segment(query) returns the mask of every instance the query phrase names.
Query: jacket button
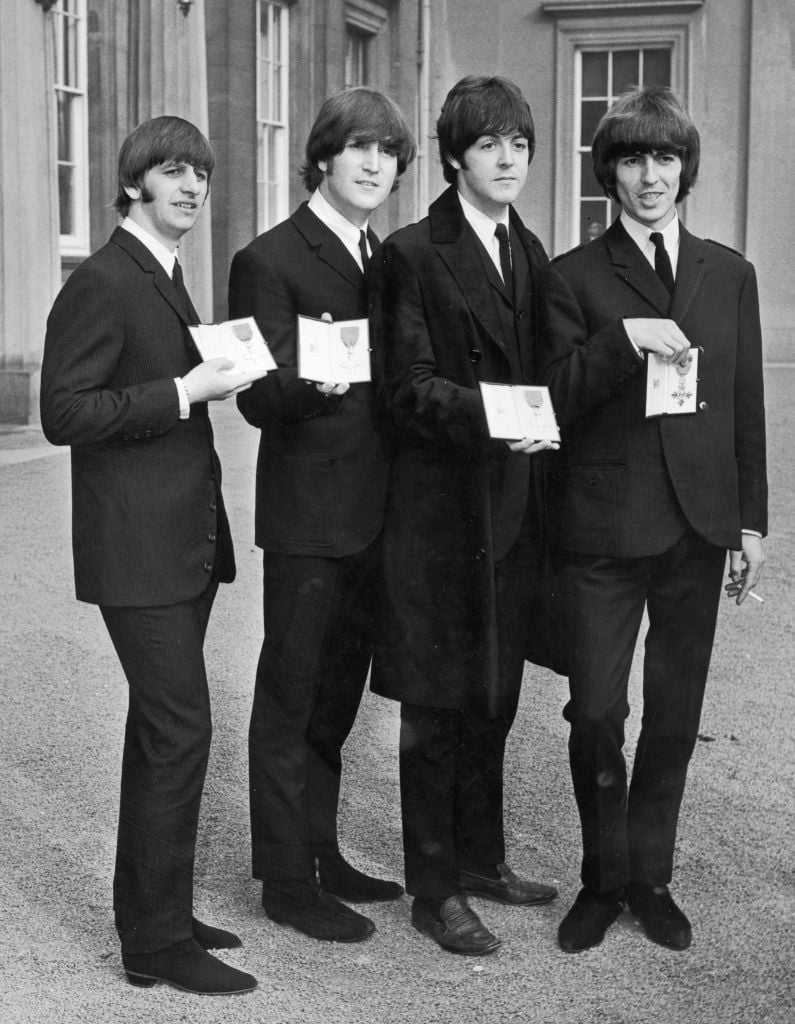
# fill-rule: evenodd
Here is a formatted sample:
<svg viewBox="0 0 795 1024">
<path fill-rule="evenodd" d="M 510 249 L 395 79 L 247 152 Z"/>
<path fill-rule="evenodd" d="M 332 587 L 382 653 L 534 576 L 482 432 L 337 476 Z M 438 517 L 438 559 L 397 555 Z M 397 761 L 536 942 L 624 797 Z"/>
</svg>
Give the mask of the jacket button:
<svg viewBox="0 0 795 1024">
<path fill-rule="evenodd" d="M 211 563 L 207 562 L 204 562 L 203 567 L 204 571 L 207 572 L 211 572 L 213 567 Z"/>
<path fill-rule="evenodd" d="M 217 507 L 217 504 L 215 500 L 211 500 L 209 504 L 209 509 L 212 511 L 216 511 Z"/>
<path fill-rule="evenodd" d="M 216 539 L 216 534 L 212 532 L 209 532 L 207 536 L 207 540 L 210 542 L 215 542 L 217 538 Z"/>
<path fill-rule="evenodd" d="M 478 560 L 482 560 L 486 557 L 486 553 L 485 549 L 480 548 L 475 551 L 475 558 Z"/>
<path fill-rule="evenodd" d="M 699 410 L 704 411 L 708 411 L 709 407 L 708 403 L 705 401 L 701 401 L 698 406 Z"/>
<path fill-rule="evenodd" d="M 478 363 L 482 358 L 482 354 L 480 350 L 476 349 L 472 349 L 469 353 L 469 357 L 470 361 L 474 364 Z"/>
</svg>

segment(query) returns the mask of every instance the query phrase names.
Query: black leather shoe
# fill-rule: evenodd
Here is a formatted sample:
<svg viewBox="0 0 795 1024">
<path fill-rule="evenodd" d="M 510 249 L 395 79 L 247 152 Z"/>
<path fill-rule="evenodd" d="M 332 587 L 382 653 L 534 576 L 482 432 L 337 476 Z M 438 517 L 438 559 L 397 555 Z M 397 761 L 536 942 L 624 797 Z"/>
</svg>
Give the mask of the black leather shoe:
<svg viewBox="0 0 795 1024">
<path fill-rule="evenodd" d="M 495 936 L 483 925 L 478 916 L 469 906 L 464 894 L 454 894 L 444 901 L 438 911 L 434 911 L 429 901 L 415 899 L 412 906 L 412 924 L 417 930 L 431 936 L 443 949 L 464 955 L 477 956 L 492 953 L 501 945 L 501 940 Z"/>
<path fill-rule="evenodd" d="M 692 929 L 689 921 L 673 900 L 667 886 L 654 887 L 631 882 L 626 893 L 630 909 L 634 916 L 639 919 L 648 938 L 658 944 L 674 950 L 684 950 L 690 946 L 692 938 Z"/>
<path fill-rule="evenodd" d="M 193 939 L 186 939 L 163 950 L 142 954 L 122 954 L 122 961 L 129 983 L 139 987 L 151 987 L 158 981 L 193 994 L 225 995 L 249 992 L 258 986 L 254 977 L 223 963 L 205 950 Z"/>
<path fill-rule="evenodd" d="M 368 938 L 375 930 L 375 925 L 370 919 L 357 913 L 323 890 L 314 879 L 278 882 L 279 889 L 273 882 L 263 882 L 262 904 L 268 917 L 276 923 L 289 925 L 309 936 L 320 940 L 342 942 L 357 942 Z"/>
<path fill-rule="evenodd" d="M 404 890 L 398 883 L 369 876 L 359 871 L 347 862 L 338 851 L 318 855 L 318 876 L 321 888 L 335 897 L 352 902 L 373 902 L 395 900 L 403 895 Z"/>
<path fill-rule="evenodd" d="M 460 871 L 459 882 L 464 893 L 474 894 L 512 905 L 540 905 L 550 902 L 557 894 L 557 890 L 553 887 L 519 878 L 505 863 L 496 866 L 499 877 L 495 879 L 467 870 Z"/>
<path fill-rule="evenodd" d="M 217 949 L 230 949 L 242 947 L 242 942 L 238 936 L 226 930 L 208 925 L 193 917 L 193 938 L 204 950 Z"/>
<path fill-rule="evenodd" d="M 623 891 L 619 890 L 600 894 L 585 886 L 580 891 L 573 905 L 561 923 L 558 930 L 558 940 L 561 949 L 567 952 L 577 952 L 599 945 L 602 941 L 607 930 L 621 914 L 624 908 Z"/>
</svg>

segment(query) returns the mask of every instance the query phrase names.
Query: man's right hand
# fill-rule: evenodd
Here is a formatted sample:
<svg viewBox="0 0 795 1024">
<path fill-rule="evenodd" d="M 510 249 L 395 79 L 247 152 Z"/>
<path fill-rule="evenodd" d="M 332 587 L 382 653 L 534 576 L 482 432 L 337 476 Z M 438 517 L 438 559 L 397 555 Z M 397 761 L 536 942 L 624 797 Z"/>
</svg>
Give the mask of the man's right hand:
<svg viewBox="0 0 795 1024">
<path fill-rule="evenodd" d="M 208 401 L 223 400 L 248 387 L 255 380 L 265 374 L 259 373 L 232 374 L 228 372 L 236 365 L 227 357 L 217 357 L 200 363 L 181 379 L 191 404 Z"/>
<path fill-rule="evenodd" d="M 690 347 L 690 343 L 676 323 L 671 319 L 648 318 L 623 319 L 623 323 L 630 340 L 638 350 L 654 352 L 667 363 L 676 363 L 686 355 Z"/>
</svg>

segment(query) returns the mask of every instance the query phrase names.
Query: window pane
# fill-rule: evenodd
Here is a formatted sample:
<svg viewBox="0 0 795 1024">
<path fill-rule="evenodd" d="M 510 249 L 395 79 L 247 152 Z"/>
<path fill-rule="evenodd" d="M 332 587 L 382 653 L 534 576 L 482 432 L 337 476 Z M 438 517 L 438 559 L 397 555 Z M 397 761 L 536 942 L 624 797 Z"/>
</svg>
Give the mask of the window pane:
<svg viewBox="0 0 795 1024">
<path fill-rule="evenodd" d="M 617 95 L 631 88 L 640 84 L 640 77 L 639 60 L 640 54 L 638 50 L 623 50 L 613 52 L 613 81 L 612 86 L 613 94 Z"/>
<path fill-rule="evenodd" d="M 601 201 L 583 201 L 580 205 L 580 243 L 585 243 L 602 234 L 606 228 L 609 214 L 609 205 L 606 199 Z"/>
<path fill-rule="evenodd" d="M 582 197 L 591 197 L 602 196 L 603 192 L 594 174 L 592 157 L 590 151 L 580 154 L 581 174 L 581 181 L 580 192 Z"/>
<path fill-rule="evenodd" d="M 58 131 L 58 160 L 63 161 L 72 161 L 73 157 L 74 136 L 73 113 L 75 97 L 57 90 L 56 95 Z"/>
<path fill-rule="evenodd" d="M 671 54 L 669 49 L 643 50 L 643 85 L 662 85 L 669 86 L 671 77 Z"/>
<path fill-rule="evenodd" d="M 604 52 L 582 52 L 582 93 L 584 97 L 591 96 L 607 96 L 608 53 Z"/>
<path fill-rule="evenodd" d="M 72 235 L 76 233 L 76 228 L 74 220 L 75 192 L 74 180 L 75 176 L 74 166 L 59 164 L 58 171 L 60 230 L 60 235 Z"/>
<path fill-rule="evenodd" d="M 580 145 L 590 147 L 598 123 L 604 113 L 606 112 L 608 104 L 604 99 L 597 101 L 584 101 L 581 105 L 581 134 Z"/>
</svg>

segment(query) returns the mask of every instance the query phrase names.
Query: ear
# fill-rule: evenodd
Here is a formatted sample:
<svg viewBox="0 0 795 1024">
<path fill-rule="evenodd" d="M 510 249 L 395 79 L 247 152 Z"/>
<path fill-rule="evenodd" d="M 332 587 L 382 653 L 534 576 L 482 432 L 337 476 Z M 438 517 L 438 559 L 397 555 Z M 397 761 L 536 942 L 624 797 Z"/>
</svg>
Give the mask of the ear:
<svg viewBox="0 0 795 1024">
<path fill-rule="evenodd" d="M 328 160 L 318 160 L 317 165 L 318 169 L 324 174 L 326 174 L 328 169 Z"/>
<path fill-rule="evenodd" d="M 137 187 L 133 186 L 124 186 L 124 190 L 127 195 L 131 201 L 135 201 L 140 200 L 141 196 L 141 189 Z"/>
<path fill-rule="evenodd" d="M 445 155 L 445 160 L 454 170 L 458 171 L 462 169 L 462 165 L 460 161 L 448 155 Z"/>
</svg>

